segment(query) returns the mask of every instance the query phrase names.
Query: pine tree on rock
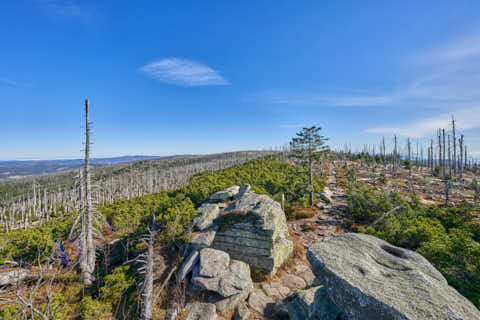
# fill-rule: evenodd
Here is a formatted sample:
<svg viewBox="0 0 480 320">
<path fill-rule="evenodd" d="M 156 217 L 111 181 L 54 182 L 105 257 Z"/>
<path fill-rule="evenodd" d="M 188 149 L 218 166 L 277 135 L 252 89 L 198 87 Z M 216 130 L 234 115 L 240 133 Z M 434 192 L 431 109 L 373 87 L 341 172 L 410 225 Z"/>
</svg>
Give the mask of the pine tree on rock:
<svg viewBox="0 0 480 320">
<path fill-rule="evenodd" d="M 319 134 L 321 127 L 312 126 L 308 128 L 306 127 L 296 134 L 298 136 L 291 139 L 290 145 L 292 156 L 300 161 L 304 167 L 308 168 L 309 180 L 310 205 L 313 205 L 313 196 L 314 192 L 313 185 L 313 164 L 322 158 L 320 156 L 328 150 L 328 146 L 324 143 L 329 139 Z"/>
</svg>

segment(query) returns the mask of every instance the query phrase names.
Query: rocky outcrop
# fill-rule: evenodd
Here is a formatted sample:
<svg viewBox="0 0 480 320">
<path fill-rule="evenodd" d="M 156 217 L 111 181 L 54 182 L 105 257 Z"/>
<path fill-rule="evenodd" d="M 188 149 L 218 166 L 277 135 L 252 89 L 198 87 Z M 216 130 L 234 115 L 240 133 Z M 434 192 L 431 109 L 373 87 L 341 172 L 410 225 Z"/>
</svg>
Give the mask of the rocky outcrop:
<svg viewBox="0 0 480 320">
<path fill-rule="evenodd" d="M 249 192 L 251 188 L 250 184 L 245 184 L 240 187 L 238 194 L 237 194 L 233 197 L 236 199 L 240 198 L 248 192 Z"/>
<path fill-rule="evenodd" d="M 229 253 L 232 258 L 246 262 L 252 267 L 263 271 L 268 274 L 274 274 L 279 266 L 281 265 L 291 252 L 293 248 L 293 244 L 288 238 L 288 229 L 286 221 L 286 217 L 279 203 L 266 196 L 249 192 L 244 194 L 241 198 L 233 202 L 225 209 L 223 214 L 219 218 L 219 229 L 216 234 L 213 242 L 212 247 Z"/>
<path fill-rule="evenodd" d="M 224 313 L 234 309 L 240 303 L 246 299 L 253 288 L 253 283 L 250 274 L 250 267 L 245 263 L 241 261 L 230 259 L 228 253 L 210 248 L 205 248 L 200 251 L 199 258 L 199 262 L 193 272 L 191 283 L 198 289 L 215 293 L 209 297 L 209 302 L 215 303 L 218 312 Z"/>
<path fill-rule="evenodd" d="M 216 192 L 217 193 L 212 194 L 209 200 L 209 201 L 214 202 L 225 202 L 232 199 L 238 194 L 240 190 L 240 186 L 233 186 L 224 190 Z"/>
<path fill-rule="evenodd" d="M 337 320 L 341 312 L 328 296 L 326 288 L 323 286 L 319 286 L 308 289 L 299 291 L 292 296 L 291 300 L 288 304 L 288 313 L 291 320 Z"/>
<path fill-rule="evenodd" d="M 216 312 L 216 308 L 214 304 L 206 303 L 190 303 L 186 305 L 186 310 L 188 313 L 186 320 L 215 320 L 217 316 Z"/>
<path fill-rule="evenodd" d="M 370 319 L 389 320 L 411 319 L 434 320 L 461 320 L 480 319 L 480 313 L 473 304 L 448 285 L 444 277 L 422 256 L 415 252 L 393 246 L 382 240 L 368 235 L 351 233 L 338 236 L 328 241 L 312 244 L 307 253 L 307 257 L 316 276 L 320 278 L 325 285 L 328 296 L 335 305 L 339 307 L 347 319 L 356 320 Z"/>
<path fill-rule="evenodd" d="M 211 227 L 214 221 L 218 216 L 220 212 L 220 208 L 219 204 L 206 202 L 204 203 L 197 209 L 198 215 L 193 221 L 193 225 L 196 229 L 201 231 Z"/>
<path fill-rule="evenodd" d="M 32 273 L 29 270 L 20 268 L 16 268 L 14 269 L 4 270 L 0 270 L 0 286 L 10 285 L 14 285 L 15 284 L 19 281 L 23 281 L 24 280 L 32 277 Z"/>
</svg>

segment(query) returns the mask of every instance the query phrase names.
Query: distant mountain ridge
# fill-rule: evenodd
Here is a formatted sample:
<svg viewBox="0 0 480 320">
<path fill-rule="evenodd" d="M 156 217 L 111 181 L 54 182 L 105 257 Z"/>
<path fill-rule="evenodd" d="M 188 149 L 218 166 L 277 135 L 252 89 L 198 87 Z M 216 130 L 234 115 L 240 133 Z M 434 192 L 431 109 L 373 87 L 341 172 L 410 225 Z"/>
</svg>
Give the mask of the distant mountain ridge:
<svg viewBox="0 0 480 320">
<path fill-rule="evenodd" d="M 20 177 L 30 175 L 42 174 L 66 171 L 79 168 L 83 165 L 84 161 L 83 159 L 60 159 L 58 160 L 14 160 L 0 161 L 0 178 L 7 178 Z M 165 158 L 160 156 L 151 156 L 135 155 L 133 156 L 125 156 L 105 158 L 92 158 L 91 161 L 92 165 L 107 165 L 142 160 Z"/>
</svg>

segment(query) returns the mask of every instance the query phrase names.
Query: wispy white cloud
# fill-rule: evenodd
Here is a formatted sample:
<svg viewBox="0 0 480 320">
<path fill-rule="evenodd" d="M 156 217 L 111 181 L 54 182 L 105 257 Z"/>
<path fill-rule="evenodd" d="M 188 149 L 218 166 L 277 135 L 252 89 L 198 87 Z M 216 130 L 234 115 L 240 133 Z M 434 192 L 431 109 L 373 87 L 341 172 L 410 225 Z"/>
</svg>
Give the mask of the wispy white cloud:
<svg viewBox="0 0 480 320">
<path fill-rule="evenodd" d="M 480 105 L 480 90 L 477 89 L 480 82 L 480 32 L 467 36 L 461 37 L 447 44 L 438 46 L 432 49 L 413 52 L 411 56 L 406 58 L 406 65 L 404 69 L 408 79 L 396 87 L 389 90 L 375 90 L 375 92 L 357 88 L 342 89 L 342 94 L 333 94 L 328 92 L 304 94 L 270 93 L 264 96 L 264 102 L 276 104 L 309 105 L 340 107 L 340 106 L 353 107 L 406 106 L 413 106 L 435 108 L 440 108 L 453 111 L 473 106 Z"/>
<path fill-rule="evenodd" d="M 439 115 L 417 121 L 406 125 L 394 127 L 379 127 L 366 129 L 365 131 L 369 133 L 384 134 L 396 134 L 402 136 L 416 138 L 422 138 L 430 135 L 435 132 L 439 128 L 445 128 L 447 129 L 451 127 L 451 123 L 452 115 L 454 115 L 456 122 L 456 127 L 459 131 L 480 128 L 480 106 L 475 107 L 458 110 L 453 114 L 451 113 L 443 113 Z"/>
<path fill-rule="evenodd" d="M 37 0 L 40 6 L 48 12 L 48 13 L 60 16 L 67 17 L 79 17 L 85 15 L 86 11 L 80 7 L 80 6 L 76 1 L 72 0 Z"/>
<path fill-rule="evenodd" d="M 155 61 L 140 68 L 141 72 L 159 81 L 172 84 L 184 86 L 196 86 L 219 85 L 226 85 L 230 84 L 220 73 L 208 66 L 196 61 L 172 57 L 174 58 L 167 58 Z"/>
<path fill-rule="evenodd" d="M 0 84 L 8 86 L 21 87 L 29 87 L 33 86 L 29 83 L 26 83 L 20 82 L 5 78 L 0 78 Z"/>
</svg>

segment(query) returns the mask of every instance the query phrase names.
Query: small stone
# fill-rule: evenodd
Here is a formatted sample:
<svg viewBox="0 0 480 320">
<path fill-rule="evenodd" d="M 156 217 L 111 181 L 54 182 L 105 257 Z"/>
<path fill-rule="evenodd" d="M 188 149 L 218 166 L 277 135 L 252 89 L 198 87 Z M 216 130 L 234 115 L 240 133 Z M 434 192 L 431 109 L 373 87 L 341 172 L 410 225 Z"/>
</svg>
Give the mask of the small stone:
<svg viewBox="0 0 480 320">
<path fill-rule="evenodd" d="M 280 294 L 277 288 L 274 288 L 270 286 L 267 284 L 262 284 L 262 288 L 266 294 L 270 297 L 275 298 L 279 298 L 280 296 Z"/>
<path fill-rule="evenodd" d="M 285 286 L 292 290 L 296 290 L 305 288 L 307 284 L 306 284 L 305 280 L 298 276 L 288 274 L 284 276 L 283 275 L 282 281 Z"/>
<path fill-rule="evenodd" d="M 251 293 L 248 300 L 248 303 L 250 307 L 262 315 L 266 316 L 270 316 L 271 315 L 273 310 L 274 300 L 271 298 L 265 295 L 263 291 L 260 289 L 254 289 Z"/>
<path fill-rule="evenodd" d="M 245 302 L 239 304 L 235 312 L 234 319 L 235 320 L 245 320 L 249 319 L 251 313 L 247 306 Z"/>
<path fill-rule="evenodd" d="M 199 250 L 210 247 L 215 237 L 216 233 L 218 229 L 218 225 L 215 224 L 210 227 L 209 228 L 195 234 L 193 236 L 190 240 L 189 243 L 192 248 Z"/>
<path fill-rule="evenodd" d="M 309 268 L 308 270 L 300 274 L 299 276 L 303 278 L 307 284 L 307 286 L 310 286 L 314 284 L 316 279 L 315 275 L 313 273 Z"/>
<path fill-rule="evenodd" d="M 250 191 L 251 187 L 249 184 L 244 184 L 239 190 L 238 194 L 235 195 L 235 199 L 241 198 L 243 195 Z"/>
<path fill-rule="evenodd" d="M 216 314 L 216 308 L 214 304 L 208 303 L 191 303 L 187 304 L 186 309 L 188 313 L 186 320 L 216 320 L 217 315 Z"/>
<path fill-rule="evenodd" d="M 301 264 L 297 264 L 299 265 L 295 265 L 293 268 L 296 274 L 302 273 L 310 269 L 309 268 L 309 267 L 305 265 Z"/>
<path fill-rule="evenodd" d="M 287 297 L 290 294 L 291 290 L 289 288 L 282 286 L 277 289 L 279 292 L 283 297 Z"/>
<path fill-rule="evenodd" d="M 210 295 L 207 299 L 209 303 L 214 303 L 216 307 L 217 312 L 224 316 L 229 312 L 235 309 L 239 304 L 244 303 L 249 294 L 248 290 L 243 291 L 243 292 L 227 297 L 226 298 L 218 294 L 214 294 Z"/>
<path fill-rule="evenodd" d="M 239 193 L 240 186 L 233 186 L 231 187 L 226 189 L 215 193 L 210 197 L 210 201 L 215 202 L 224 202 L 232 198 L 237 194 Z"/>
</svg>

